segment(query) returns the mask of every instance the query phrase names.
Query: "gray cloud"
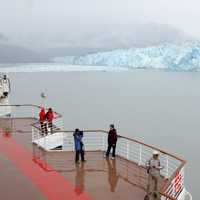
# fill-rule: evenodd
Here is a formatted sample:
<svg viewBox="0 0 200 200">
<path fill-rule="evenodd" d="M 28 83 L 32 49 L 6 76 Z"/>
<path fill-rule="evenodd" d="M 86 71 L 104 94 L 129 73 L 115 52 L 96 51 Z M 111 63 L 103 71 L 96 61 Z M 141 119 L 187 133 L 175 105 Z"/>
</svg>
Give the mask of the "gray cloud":
<svg viewBox="0 0 200 200">
<path fill-rule="evenodd" d="M 199 26 L 197 26 L 196 21 L 200 16 L 199 8 L 200 4 L 199 0 L 174 0 L 169 2 L 168 0 L 156 0 L 152 1 L 142 0 L 68 0 L 6 0 L 0 0 L 0 31 L 9 38 L 9 43 L 24 46 L 35 50 L 51 48 L 78 49 L 82 52 L 84 48 L 94 51 L 100 49 L 104 49 L 121 48 L 133 46 L 144 46 L 157 44 L 161 42 L 185 40 L 192 38 L 199 38 L 200 30 Z"/>
<path fill-rule="evenodd" d="M 8 39 L 4 34 L 0 33 L 0 42 L 8 41 Z"/>
</svg>

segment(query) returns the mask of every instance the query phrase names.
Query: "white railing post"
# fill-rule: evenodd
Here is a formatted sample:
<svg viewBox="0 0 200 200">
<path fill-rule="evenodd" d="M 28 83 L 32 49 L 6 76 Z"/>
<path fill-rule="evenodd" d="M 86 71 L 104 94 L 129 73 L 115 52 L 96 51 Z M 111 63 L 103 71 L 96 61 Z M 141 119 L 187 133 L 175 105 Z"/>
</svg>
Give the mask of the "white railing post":
<svg viewBox="0 0 200 200">
<path fill-rule="evenodd" d="M 175 197 L 176 191 L 175 184 L 176 186 L 175 182 L 175 178 L 172 182 L 173 187 L 172 188 L 172 197 Z"/>
<path fill-rule="evenodd" d="M 139 166 L 142 165 L 142 146 L 143 145 L 139 144 L 139 160 L 138 164 Z"/>
<path fill-rule="evenodd" d="M 165 177 L 168 178 L 169 176 L 169 158 L 167 154 L 166 157 L 166 173 Z"/>
<path fill-rule="evenodd" d="M 47 149 L 46 142 L 46 138 L 48 137 L 43 137 L 44 143 L 44 148 Z"/>
<path fill-rule="evenodd" d="M 35 114 L 34 107 L 32 107 L 32 118 L 35 118 Z"/>
<path fill-rule="evenodd" d="M 67 150 L 67 145 L 68 137 L 68 133 L 64 132 L 63 133 L 63 150 Z"/>
<path fill-rule="evenodd" d="M 185 178 L 185 168 L 183 167 L 180 172 L 181 174 L 181 187 L 183 187 L 184 189 L 185 185 L 184 186 Z"/>
<path fill-rule="evenodd" d="M 34 127 L 32 127 L 32 141 L 33 143 L 35 138 L 34 137 Z"/>
<path fill-rule="evenodd" d="M 191 193 L 190 193 L 186 190 L 185 192 L 187 197 L 188 195 L 189 199 L 190 200 L 192 200 L 193 199 Z M 185 198 L 185 197 L 184 196 L 184 198 Z"/>
<path fill-rule="evenodd" d="M 40 139 L 41 136 L 40 135 L 38 130 L 34 127 L 32 127 L 32 142 L 34 142 L 36 140 Z"/>
<path fill-rule="evenodd" d="M 60 130 L 64 130 L 64 122 L 62 118 L 57 118 L 53 121 L 53 125 L 60 129 Z"/>
<path fill-rule="evenodd" d="M 41 138 L 40 131 L 41 130 L 36 129 L 37 137 L 37 139 L 40 139 Z"/>
<path fill-rule="evenodd" d="M 102 135 L 102 151 L 105 151 L 106 147 L 106 144 L 105 133 L 101 133 Z"/>
<path fill-rule="evenodd" d="M 64 147 L 64 132 L 62 132 L 62 137 L 61 135 L 62 139 L 62 151 Z"/>
<path fill-rule="evenodd" d="M 127 160 L 129 160 L 130 156 L 130 144 L 128 140 L 127 142 Z"/>
</svg>

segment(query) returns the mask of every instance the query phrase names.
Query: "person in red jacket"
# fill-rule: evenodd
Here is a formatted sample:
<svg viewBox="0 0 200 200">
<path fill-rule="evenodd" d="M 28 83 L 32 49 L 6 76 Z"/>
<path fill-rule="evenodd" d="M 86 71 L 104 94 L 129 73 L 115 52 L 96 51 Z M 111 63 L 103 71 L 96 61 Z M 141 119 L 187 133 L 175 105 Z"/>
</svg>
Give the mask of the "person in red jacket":
<svg viewBox="0 0 200 200">
<path fill-rule="evenodd" d="M 48 129 L 49 127 L 52 134 L 53 132 L 53 123 L 52 122 L 54 118 L 54 114 L 52 108 L 49 108 L 47 114 L 46 112 L 46 117 L 48 124 Z"/>
<path fill-rule="evenodd" d="M 44 121 L 46 121 L 46 117 L 45 110 L 44 108 L 41 108 L 39 115 L 39 120 L 41 127 L 41 131 L 43 135 L 45 132 L 47 132 L 46 122 Z"/>
<path fill-rule="evenodd" d="M 111 147 L 112 149 L 112 155 L 111 159 L 115 159 L 115 154 L 117 139 L 117 132 L 115 128 L 114 129 L 114 124 L 112 124 L 111 123 L 110 128 L 108 135 L 108 146 L 106 154 L 107 159 L 108 158 L 110 153 Z"/>
</svg>

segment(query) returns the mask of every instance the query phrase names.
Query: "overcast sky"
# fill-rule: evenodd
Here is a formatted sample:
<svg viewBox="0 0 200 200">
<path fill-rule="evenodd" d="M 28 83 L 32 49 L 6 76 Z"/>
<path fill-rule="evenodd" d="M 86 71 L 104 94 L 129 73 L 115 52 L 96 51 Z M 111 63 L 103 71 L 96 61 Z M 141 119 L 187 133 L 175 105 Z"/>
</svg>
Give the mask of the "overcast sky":
<svg viewBox="0 0 200 200">
<path fill-rule="evenodd" d="M 200 28 L 198 21 L 200 18 L 200 0 L 0 0 L 0 32 L 10 39 L 23 41 L 28 44 L 36 40 L 49 40 L 59 42 L 56 40 L 64 41 L 66 36 L 67 37 L 71 38 L 71 41 L 75 40 L 77 36 L 83 35 L 87 33 L 87 37 L 89 37 L 90 33 L 99 32 L 100 27 L 105 24 L 105 29 L 100 31 L 106 31 L 106 25 L 109 26 L 110 24 L 121 25 L 126 24 L 126 28 L 130 25 L 132 27 L 136 24 L 154 23 L 161 24 L 166 24 L 191 36 L 200 39 Z"/>
</svg>

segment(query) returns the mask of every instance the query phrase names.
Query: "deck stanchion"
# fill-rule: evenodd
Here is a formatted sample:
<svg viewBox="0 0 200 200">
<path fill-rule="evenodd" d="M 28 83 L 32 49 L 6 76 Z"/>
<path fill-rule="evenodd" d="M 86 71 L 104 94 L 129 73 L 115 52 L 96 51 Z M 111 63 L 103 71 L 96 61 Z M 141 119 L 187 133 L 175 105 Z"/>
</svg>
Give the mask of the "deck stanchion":
<svg viewBox="0 0 200 200">
<path fill-rule="evenodd" d="M 106 145 L 105 138 L 105 134 L 101 133 L 102 135 L 102 144 L 103 142 L 102 147 L 102 151 L 105 151 Z"/>
<path fill-rule="evenodd" d="M 61 136 L 62 138 L 61 142 L 62 140 L 62 151 L 64 147 L 64 133 L 63 131 Z"/>
<path fill-rule="evenodd" d="M 189 198 L 189 200 L 192 200 L 193 199 L 191 193 L 189 193 L 186 189 L 186 194 Z"/>
<path fill-rule="evenodd" d="M 38 130 L 34 128 L 34 131 L 35 137 L 37 140 L 40 139 L 40 135 L 39 130 Z"/>
<path fill-rule="evenodd" d="M 130 155 L 129 151 L 130 151 L 129 147 L 130 148 L 129 140 L 128 142 L 127 140 L 127 159 L 129 160 Z"/>
<path fill-rule="evenodd" d="M 139 144 L 139 160 L 138 164 L 139 166 L 142 165 L 142 146 L 143 145 Z"/>
<path fill-rule="evenodd" d="M 167 154 L 166 156 L 166 178 L 170 177 L 169 176 L 169 158 Z"/>
<path fill-rule="evenodd" d="M 185 173 L 185 167 L 183 167 L 180 172 L 181 174 L 181 188 L 184 189 Z"/>
<path fill-rule="evenodd" d="M 32 117 L 35 118 L 34 106 L 33 108 L 32 106 Z"/>
<path fill-rule="evenodd" d="M 32 126 L 32 142 L 34 142 L 34 128 Z"/>
<path fill-rule="evenodd" d="M 46 142 L 46 137 L 43 137 L 44 141 L 44 145 L 45 149 L 47 149 Z"/>
</svg>

